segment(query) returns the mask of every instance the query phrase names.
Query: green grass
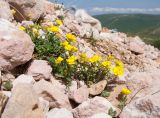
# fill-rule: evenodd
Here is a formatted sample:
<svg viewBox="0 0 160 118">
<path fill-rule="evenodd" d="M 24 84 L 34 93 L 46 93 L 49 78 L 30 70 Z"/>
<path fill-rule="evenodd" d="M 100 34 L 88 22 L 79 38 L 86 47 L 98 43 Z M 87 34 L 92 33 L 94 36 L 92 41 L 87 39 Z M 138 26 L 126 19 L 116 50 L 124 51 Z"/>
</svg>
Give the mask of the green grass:
<svg viewBox="0 0 160 118">
<path fill-rule="evenodd" d="M 133 36 L 137 35 L 141 37 L 146 43 L 153 45 L 158 48 L 160 48 L 160 15 L 154 15 L 136 14 L 103 14 L 105 15 L 101 15 L 93 16 L 98 19 L 99 19 L 104 27 L 107 27 L 111 29 L 118 29 L 118 31 L 127 33 L 128 35 Z"/>
</svg>

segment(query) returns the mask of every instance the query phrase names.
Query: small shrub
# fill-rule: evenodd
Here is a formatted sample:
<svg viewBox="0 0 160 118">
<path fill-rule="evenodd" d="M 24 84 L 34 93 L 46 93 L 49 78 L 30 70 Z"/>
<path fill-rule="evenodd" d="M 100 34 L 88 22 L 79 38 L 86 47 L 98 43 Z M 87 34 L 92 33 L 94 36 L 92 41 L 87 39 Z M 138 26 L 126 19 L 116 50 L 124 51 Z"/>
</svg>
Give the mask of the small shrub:
<svg viewBox="0 0 160 118">
<path fill-rule="evenodd" d="M 13 86 L 11 80 L 9 80 L 5 82 L 4 81 L 3 85 L 2 85 L 5 90 L 10 91 L 11 90 Z"/>
<path fill-rule="evenodd" d="M 42 28 L 40 25 L 36 24 L 27 28 L 20 28 L 25 30 L 31 37 L 35 45 L 34 57 L 37 59 L 41 59 L 48 60 L 53 69 L 53 73 L 57 78 L 61 79 L 67 83 L 69 84 L 73 79 L 76 79 L 85 81 L 88 86 L 101 80 L 105 79 L 109 79 L 113 74 L 113 73 L 118 76 L 122 76 L 124 71 L 122 62 L 113 58 L 112 56 L 107 57 L 107 58 L 108 59 L 104 60 L 98 55 L 93 55 L 92 57 L 88 57 L 86 54 L 79 52 L 77 47 L 76 46 L 77 42 L 76 41 L 77 37 L 73 34 L 72 33 L 66 34 L 65 41 L 61 41 L 60 37 L 61 37 L 59 25 L 63 25 L 63 21 L 56 19 L 55 24 L 45 28 Z"/>
<path fill-rule="evenodd" d="M 112 107 L 111 107 L 108 112 L 109 115 L 113 117 L 111 118 L 116 118 L 116 116 L 117 112 L 112 109 Z"/>
</svg>

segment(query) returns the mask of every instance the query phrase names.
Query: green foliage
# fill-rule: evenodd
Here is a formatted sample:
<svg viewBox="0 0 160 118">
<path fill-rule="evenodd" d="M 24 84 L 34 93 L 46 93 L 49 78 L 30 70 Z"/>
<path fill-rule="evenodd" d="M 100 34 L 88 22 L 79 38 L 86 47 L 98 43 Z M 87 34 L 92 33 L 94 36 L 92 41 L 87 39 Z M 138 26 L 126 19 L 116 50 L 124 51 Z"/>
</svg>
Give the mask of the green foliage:
<svg viewBox="0 0 160 118">
<path fill-rule="evenodd" d="M 109 92 L 106 90 L 104 90 L 101 94 L 102 97 L 109 97 L 110 96 L 110 92 Z"/>
<path fill-rule="evenodd" d="M 112 109 L 114 108 L 111 107 L 108 112 L 109 115 L 113 117 L 111 118 L 116 118 L 116 116 L 117 112 Z"/>
<path fill-rule="evenodd" d="M 49 33 L 49 32 L 45 35 L 45 39 L 44 40 L 42 36 L 40 37 L 35 37 L 31 32 L 30 35 L 31 36 L 33 41 L 35 45 L 35 51 L 34 51 L 36 58 L 41 59 L 46 59 L 47 57 L 56 56 L 60 55 L 62 50 L 62 48 L 59 38 L 53 33 Z"/>
<path fill-rule="evenodd" d="M 101 80 L 110 78 L 111 74 L 112 76 L 110 69 L 112 65 L 112 63 L 115 63 L 114 60 L 106 58 L 109 62 L 104 63 L 106 60 L 104 62 L 100 56 L 96 55 L 89 57 L 85 54 L 85 58 L 79 55 L 78 48 L 74 46 L 77 44 L 76 40 L 76 36 L 72 34 L 66 34 L 65 41 L 62 42 L 60 38 L 62 36 L 59 32 L 60 28 L 58 26 L 60 25 L 55 25 L 47 26 L 44 28 L 37 24 L 33 24 L 35 25 L 28 27 L 30 28 L 25 28 L 25 31 L 29 34 L 33 41 L 35 45 L 34 54 L 34 58 L 39 59 L 48 60 L 49 64 L 51 65 L 53 69 L 53 73 L 57 78 L 62 80 L 68 84 L 70 84 L 73 78 L 74 79 L 81 80 L 85 81 L 88 86 Z M 109 64 L 108 66 L 106 65 Z"/>
<path fill-rule="evenodd" d="M 58 78 L 63 80 L 63 81 L 69 85 L 71 83 L 72 79 L 72 78 L 74 75 L 76 71 L 76 65 L 67 65 L 69 64 L 65 61 L 64 61 L 59 64 L 55 64 L 55 58 L 51 57 L 49 58 L 48 59 L 48 60 L 51 65 L 52 66 L 54 75 Z"/>
<path fill-rule="evenodd" d="M 99 63 L 92 64 L 88 63 L 83 63 L 79 62 L 78 68 L 76 74 L 76 78 L 80 78 L 80 80 L 82 80 L 86 82 L 88 86 L 89 85 L 90 87 L 90 85 L 99 81 L 105 79 L 109 78 L 111 76 L 109 70 L 107 69 L 101 68 Z"/>
<path fill-rule="evenodd" d="M 122 109 L 126 106 L 127 100 L 127 95 L 121 95 L 119 102 L 118 107 L 120 110 L 124 110 Z"/>
<path fill-rule="evenodd" d="M 11 90 L 13 86 L 11 80 L 9 80 L 3 83 L 3 85 L 4 89 L 8 91 L 10 91 Z"/>
</svg>

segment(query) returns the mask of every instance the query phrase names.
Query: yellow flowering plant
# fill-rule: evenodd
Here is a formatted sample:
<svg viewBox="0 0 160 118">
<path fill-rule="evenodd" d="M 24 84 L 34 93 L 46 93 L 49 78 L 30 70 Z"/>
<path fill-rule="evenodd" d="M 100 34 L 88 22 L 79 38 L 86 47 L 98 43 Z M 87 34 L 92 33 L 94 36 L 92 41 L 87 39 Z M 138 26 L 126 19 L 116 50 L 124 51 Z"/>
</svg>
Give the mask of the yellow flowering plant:
<svg viewBox="0 0 160 118">
<path fill-rule="evenodd" d="M 51 32 L 56 33 L 60 31 L 60 28 L 57 26 L 52 25 L 52 26 L 47 28 L 48 31 Z"/>
<path fill-rule="evenodd" d="M 122 109 L 126 106 L 128 98 L 127 100 L 127 96 L 132 93 L 131 92 L 128 88 L 122 88 L 121 92 L 119 96 L 119 102 L 118 107 L 120 110 L 124 110 Z"/>
<path fill-rule="evenodd" d="M 76 36 L 72 34 L 68 33 L 67 35 L 66 33 L 66 37 L 68 41 L 73 42 L 76 40 Z"/>
<path fill-rule="evenodd" d="M 62 20 L 57 19 L 55 22 L 59 25 L 62 25 L 63 24 Z"/>
<path fill-rule="evenodd" d="M 57 24 L 57 26 L 53 25 L 49 27 L 45 28 L 43 26 L 42 28 L 40 24 L 35 24 L 29 27 L 30 28 L 21 27 L 20 29 L 24 31 L 25 30 L 31 37 L 35 45 L 34 54 L 34 58 L 48 60 L 53 69 L 53 74 L 58 78 L 63 80 L 68 83 L 70 83 L 73 78 L 78 80 L 82 80 L 85 81 L 88 86 L 99 81 L 104 79 L 109 80 L 112 78 L 113 74 L 116 76 L 123 76 L 124 72 L 124 65 L 121 61 L 117 60 L 112 56 L 110 54 L 104 61 L 101 56 L 96 54 L 90 57 L 86 54 L 82 52 L 79 52 L 77 46 L 78 48 L 76 41 L 77 37 L 73 34 L 71 33 L 67 33 L 65 38 L 66 40 L 65 41 L 61 41 L 60 36 L 58 36 L 60 29 L 58 26 L 62 24 L 62 20 L 57 20 L 52 24 Z M 43 33 L 43 37 L 40 33 L 42 33 L 40 31 L 44 32 Z"/>
<path fill-rule="evenodd" d="M 26 28 L 22 26 L 17 27 L 20 29 L 18 30 L 25 31 L 26 29 Z"/>
</svg>

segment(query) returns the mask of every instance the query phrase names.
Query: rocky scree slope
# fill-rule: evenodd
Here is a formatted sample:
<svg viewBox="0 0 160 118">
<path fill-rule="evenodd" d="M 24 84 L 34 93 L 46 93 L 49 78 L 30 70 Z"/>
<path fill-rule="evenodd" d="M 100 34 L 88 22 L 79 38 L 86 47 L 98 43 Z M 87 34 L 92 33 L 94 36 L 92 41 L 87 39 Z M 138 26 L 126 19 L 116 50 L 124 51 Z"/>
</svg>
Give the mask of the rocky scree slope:
<svg viewBox="0 0 160 118">
<path fill-rule="evenodd" d="M 43 0 L 0 0 L 0 77 L 1 83 L 0 100 L 0 116 L 3 118 L 77 118 L 109 118 L 113 117 L 128 118 L 160 118 L 160 103 L 159 99 L 160 95 L 160 51 L 152 46 L 146 44 L 138 37 L 127 37 L 126 34 L 119 32 L 113 33 L 109 30 L 103 29 L 100 22 L 89 15 L 83 10 L 73 11 L 69 9 L 65 9 L 63 5 L 58 4 Z M 59 21 L 57 23 L 60 29 L 58 34 L 61 40 L 64 42 L 66 33 L 71 33 L 76 35 L 77 45 L 80 52 L 86 53 L 90 57 L 96 54 L 102 57 L 106 57 L 113 55 L 115 59 L 121 60 L 124 64 L 125 70 L 124 75 L 110 82 L 111 81 L 102 80 L 89 86 L 83 81 L 73 79 L 68 87 L 61 80 L 57 79 L 54 73 L 52 73 L 53 69 L 47 60 L 36 58 L 37 56 L 34 52 L 36 45 L 31 37 L 24 30 L 39 23 L 41 27 L 48 27 L 53 25 L 57 19 L 61 19 L 62 23 Z M 128 88 L 132 93 L 126 97 L 128 98 L 125 105 L 121 110 L 117 107 L 119 103 L 118 97 L 122 88 Z M 43 35 L 44 33 L 41 28 L 31 31 L 39 35 Z M 110 92 L 110 95 L 104 96 L 100 93 L 107 93 Z M 57 29 L 55 28 L 49 30 L 55 31 Z M 74 39 L 72 35 L 70 39 Z"/>
</svg>

